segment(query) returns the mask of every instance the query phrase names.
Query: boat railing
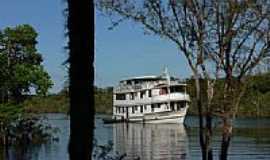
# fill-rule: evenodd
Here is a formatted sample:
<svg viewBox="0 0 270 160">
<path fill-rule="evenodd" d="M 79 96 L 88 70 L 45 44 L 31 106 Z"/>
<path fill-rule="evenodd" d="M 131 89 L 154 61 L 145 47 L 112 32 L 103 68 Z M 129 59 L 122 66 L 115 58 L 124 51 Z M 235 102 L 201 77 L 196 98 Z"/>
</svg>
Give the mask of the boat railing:
<svg viewBox="0 0 270 160">
<path fill-rule="evenodd" d="M 137 84 L 130 84 L 132 85 L 128 84 L 129 85 L 125 84 L 121 84 L 115 87 L 114 90 L 116 92 L 133 92 L 138 90 L 149 89 L 153 88 L 158 85 L 160 84 L 164 84 L 164 81 L 158 81 L 154 82 L 148 82 Z M 179 82 L 177 81 L 172 81 L 171 80 L 170 85 L 176 85 L 178 84 L 179 86 Z M 184 83 L 183 85 L 185 85 Z"/>
<path fill-rule="evenodd" d="M 115 87 L 115 92 L 132 92 L 137 90 L 148 89 L 154 86 L 156 83 L 142 83 L 144 84 L 139 84 L 127 85 L 123 84 Z"/>
</svg>

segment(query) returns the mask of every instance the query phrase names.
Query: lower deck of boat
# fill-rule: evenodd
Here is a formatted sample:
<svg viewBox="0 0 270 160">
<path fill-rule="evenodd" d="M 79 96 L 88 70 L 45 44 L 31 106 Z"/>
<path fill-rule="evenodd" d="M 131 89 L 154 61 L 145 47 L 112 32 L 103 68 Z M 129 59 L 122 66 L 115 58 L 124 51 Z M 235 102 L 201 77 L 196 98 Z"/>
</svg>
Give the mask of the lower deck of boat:
<svg viewBox="0 0 270 160">
<path fill-rule="evenodd" d="M 132 122 L 139 123 L 183 123 L 186 114 L 186 110 L 181 110 L 183 111 L 171 111 L 155 113 L 150 113 L 138 116 L 123 117 L 119 116 L 114 116 L 113 119 L 115 122 L 120 121 Z"/>
</svg>

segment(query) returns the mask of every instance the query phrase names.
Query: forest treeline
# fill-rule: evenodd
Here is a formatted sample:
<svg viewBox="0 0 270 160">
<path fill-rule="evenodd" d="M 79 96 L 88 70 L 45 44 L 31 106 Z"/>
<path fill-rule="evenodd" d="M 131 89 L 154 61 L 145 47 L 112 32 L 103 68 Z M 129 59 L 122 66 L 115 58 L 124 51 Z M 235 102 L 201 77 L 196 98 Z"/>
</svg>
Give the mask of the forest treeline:
<svg viewBox="0 0 270 160">
<path fill-rule="evenodd" d="M 240 117 L 270 117 L 270 72 L 262 73 L 251 76 L 247 78 L 248 84 L 246 91 L 241 101 L 237 116 Z M 34 96 L 25 101 L 24 105 L 27 111 L 37 113 L 68 112 L 68 90 L 64 89 L 57 94 L 46 96 Z M 112 95 L 113 89 L 112 87 L 102 88 L 95 87 L 95 108 L 97 113 L 112 114 Z M 188 84 L 188 92 L 192 98 L 195 97 L 195 90 L 194 81 L 191 79 L 186 79 L 186 83 Z M 190 115 L 197 115 L 197 109 L 194 101 L 191 97 L 191 103 L 188 113 Z M 219 80 L 219 85 L 222 85 L 222 80 Z"/>
<path fill-rule="evenodd" d="M 266 72 L 264 73 L 260 73 L 250 76 L 246 78 L 247 84 L 245 93 L 241 99 L 239 107 L 237 113 L 237 117 L 270 117 L 270 84 L 270 72 Z M 192 97 L 191 104 L 190 109 L 189 107 L 188 114 L 191 115 L 196 115 L 197 113 L 197 109 L 195 105 L 196 105 L 193 98 L 195 97 L 195 88 L 194 81 L 190 79 L 189 78 L 186 82 L 188 85 L 188 91 L 191 97 Z M 206 99 L 206 87 L 203 81 L 201 79 L 201 83 L 203 83 L 202 92 L 203 99 Z M 217 81 L 217 86 L 219 86 L 223 85 L 224 79 L 223 81 L 222 79 Z M 217 109 L 221 106 L 217 106 L 219 105 L 219 100 L 216 100 L 216 107 Z"/>
<path fill-rule="evenodd" d="M 47 96 L 35 96 L 37 95 L 29 96 L 23 105 L 26 111 L 26 112 L 37 113 L 68 113 L 69 111 L 69 104 L 68 92 L 67 88 L 65 88 L 56 94 L 52 94 Z M 101 88 L 95 87 L 95 103 L 96 113 L 111 114 L 112 112 L 112 100 L 113 88 L 111 87 Z"/>
</svg>

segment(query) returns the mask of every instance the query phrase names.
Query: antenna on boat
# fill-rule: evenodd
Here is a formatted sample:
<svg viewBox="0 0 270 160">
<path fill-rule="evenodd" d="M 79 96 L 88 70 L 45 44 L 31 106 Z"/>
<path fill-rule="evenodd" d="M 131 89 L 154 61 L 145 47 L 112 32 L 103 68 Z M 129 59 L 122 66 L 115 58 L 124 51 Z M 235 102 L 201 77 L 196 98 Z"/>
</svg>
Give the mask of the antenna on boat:
<svg viewBox="0 0 270 160">
<path fill-rule="evenodd" d="M 165 65 L 163 72 L 164 77 L 166 77 L 167 83 L 169 86 L 170 84 L 170 76 L 168 70 L 168 69 Z"/>
<path fill-rule="evenodd" d="M 166 78 L 167 82 L 167 92 L 169 93 L 167 93 L 169 96 L 168 101 L 167 104 L 168 102 L 168 107 L 171 108 L 170 103 L 170 76 L 168 70 L 168 69 L 165 65 L 164 69 L 163 74 Z"/>
</svg>

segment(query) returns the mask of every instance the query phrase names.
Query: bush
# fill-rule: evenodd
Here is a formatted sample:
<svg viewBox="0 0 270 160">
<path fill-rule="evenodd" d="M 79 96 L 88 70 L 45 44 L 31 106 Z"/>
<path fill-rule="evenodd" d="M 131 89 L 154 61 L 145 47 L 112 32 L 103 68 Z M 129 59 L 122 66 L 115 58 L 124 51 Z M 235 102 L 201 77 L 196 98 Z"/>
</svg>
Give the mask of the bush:
<svg viewBox="0 0 270 160">
<path fill-rule="evenodd" d="M 5 146 L 5 150 L 7 150 L 11 147 L 20 149 L 24 148 L 25 150 L 29 145 L 34 144 L 42 144 L 47 142 L 51 140 L 57 140 L 57 138 L 52 136 L 58 131 L 56 128 L 52 128 L 50 125 L 45 123 L 45 118 L 38 115 L 28 114 L 29 113 L 24 113 L 23 107 L 20 105 L 8 104 L 1 104 L 0 107 L 0 146 Z"/>
</svg>

